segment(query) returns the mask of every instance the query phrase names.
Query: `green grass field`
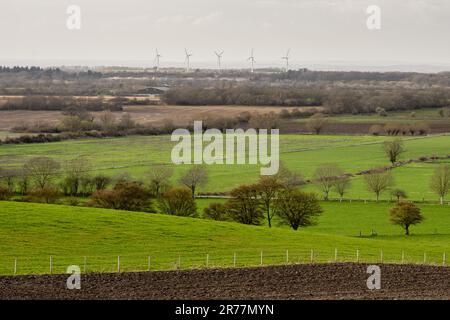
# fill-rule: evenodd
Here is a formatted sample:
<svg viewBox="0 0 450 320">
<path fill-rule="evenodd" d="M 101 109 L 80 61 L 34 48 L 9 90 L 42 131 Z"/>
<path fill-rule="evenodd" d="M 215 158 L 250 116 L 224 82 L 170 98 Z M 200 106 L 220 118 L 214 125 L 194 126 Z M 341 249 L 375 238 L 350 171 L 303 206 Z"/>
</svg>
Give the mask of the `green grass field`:
<svg viewBox="0 0 450 320">
<path fill-rule="evenodd" d="M 48 156 L 63 161 L 81 156 L 86 158 L 91 165 L 91 170 L 113 176 L 123 172 L 128 172 L 138 179 L 145 181 L 145 174 L 153 164 L 165 164 L 175 168 L 173 184 L 190 166 L 176 166 L 171 163 L 170 154 L 175 143 L 171 142 L 169 136 L 134 136 L 121 138 L 75 140 L 48 144 L 2 145 L 0 149 L 0 167 L 19 167 L 25 162 L 35 156 Z M 285 135 L 280 138 L 280 160 L 290 169 L 301 174 L 306 178 L 311 178 L 314 171 L 320 164 L 329 163 L 339 164 L 346 172 L 354 173 L 359 171 L 390 164 L 382 150 L 382 143 L 392 137 L 358 136 L 337 136 Z M 210 177 L 208 185 L 200 189 L 201 192 L 215 192 L 228 191 L 237 185 L 256 181 L 259 176 L 259 167 L 255 165 L 215 165 L 207 167 Z M 436 200 L 429 187 L 429 180 L 437 163 L 415 163 L 393 171 L 398 187 L 406 190 L 412 200 Z M 439 136 L 415 137 L 403 137 L 407 151 L 401 159 L 418 158 L 422 156 L 441 155 L 449 155 L 450 135 Z M 374 198 L 365 188 L 361 176 L 355 179 L 347 198 Z M 382 198 L 389 199 L 390 195 L 386 193 Z"/>
<path fill-rule="evenodd" d="M 450 208 L 427 204 L 421 207 L 426 219 L 424 223 L 411 229 L 412 233 L 410 237 L 403 236 L 402 228 L 389 224 L 388 213 L 389 204 L 337 203 L 323 203 L 324 212 L 315 226 L 295 231 L 285 227 L 248 226 L 230 222 L 218 222 L 199 219 L 176 217 L 154 214 L 139 213 L 77 207 L 9 202 L 0 202 L 0 274 L 12 274 L 16 257 L 18 274 L 37 273 L 48 273 L 50 255 L 53 261 L 53 273 L 64 273 L 67 266 L 75 264 L 87 271 L 114 272 L 117 267 L 117 256 L 121 255 L 121 269 L 125 271 L 145 271 L 148 267 L 148 257 L 151 256 L 151 270 L 175 269 L 180 261 L 180 268 L 196 268 L 205 267 L 207 253 L 209 257 L 209 266 L 231 267 L 236 253 L 236 266 L 259 265 L 263 251 L 263 264 L 280 264 L 286 262 L 286 251 L 290 263 L 310 262 L 312 249 L 315 262 L 326 262 L 334 260 L 335 249 L 338 249 L 338 261 L 356 261 L 356 253 L 359 249 L 360 261 L 376 262 L 381 260 L 381 251 L 383 251 L 383 261 L 400 263 L 404 251 L 405 262 L 423 263 L 425 253 L 427 263 L 442 263 L 443 252 L 450 252 Z M 203 207 L 212 200 L 200 200 L 199 207 Z M 370 236 L 372 230 L 376 230 L 377 236 Z"/>
</svg>

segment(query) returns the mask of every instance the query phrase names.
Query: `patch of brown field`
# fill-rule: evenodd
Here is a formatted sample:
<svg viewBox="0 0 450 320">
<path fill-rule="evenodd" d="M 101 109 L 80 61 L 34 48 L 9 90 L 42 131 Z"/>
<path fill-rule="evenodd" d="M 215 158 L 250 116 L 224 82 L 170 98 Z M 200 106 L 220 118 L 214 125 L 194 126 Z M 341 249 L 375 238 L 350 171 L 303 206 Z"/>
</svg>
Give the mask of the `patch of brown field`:
<svg viewBox="0 0 450 320">
<path fill-rule="evenodd" d="M 160 124 L 166 119 L 170 119 L 177 125 L 184 125 L 192 123 L 195 120 L 201 120 L 209 116 L 235 116 L 242 112 L 248 111 L 253 115 L 258 113 L 260 114 L 272 112 L 279 112 L 283 109 L 293 110 L 297 108 L 273 107 L 249 106 L 162 106 L 130 106 L 124 107 L 124 112 L 113 112 L 117 120 L 125 113 L 129 113 L 136 122 L 142 124 L 151 124 L 156 125 Z M 55 125 L 60 121 L 63 116 L 60 111 L 30 111 L 22 110 L 16 111 L 0 110 L 0 131 L 7 131 L 17 126 L 29 123 L 30 124 L 38 122 L 47 123 Z M 91 112 L 96 119 L 100 116 L 101 112 Z M 310 111 L 315 108 L 303 107 L 299 110 Z"/>
<path fill-rule="evenodd" d="M 292 107 L 272 106 L 268 107 L 264 106 L 166 106 L 160 105 L 162 106 L 130 106 L 125 108 L 126 112 L 130 113 L 135 120 L 140 123 L 159 123 L 165 119 L 169 119 L 178 125 L 183 125 L 191 123 L 195 120 L 201 120 L 207 117 L 220 117 L 224 116 L 233 117 L 243 112 L 249 112 L 253 115 L 273 112 L 278 113 L 283 109 L 292 110 L 299 109 L 305 112 L 318 109 L 314 107 Z"/>
</svg>

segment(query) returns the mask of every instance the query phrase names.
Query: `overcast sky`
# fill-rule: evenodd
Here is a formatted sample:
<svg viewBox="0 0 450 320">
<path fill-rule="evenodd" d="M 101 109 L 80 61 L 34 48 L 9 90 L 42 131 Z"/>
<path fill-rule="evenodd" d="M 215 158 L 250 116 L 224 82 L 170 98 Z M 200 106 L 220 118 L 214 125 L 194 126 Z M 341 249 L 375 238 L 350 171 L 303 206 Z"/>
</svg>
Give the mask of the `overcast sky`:
<svg viewBox="0 0 450 320">
<path fill-rule="evenodd" d="M 193 52 L 192 62 L 194 66 L 214 60 L 213 50 L 224 50 L 224 64 L 239 61 L 244 63 L 253 46 L 257 63 L 268 61 L 282 64 L 281 57 L 290 47 L 293 62 L 313 61 L 318 62 L 342 61 L 372 63 L 385 63 L 389 62 L 435 64 L 450 64 L 450 0 L 206 0 L 0 0 L 0 36 L 2 43 L 0 50 L 0 60 L 16 59 L 21 60 L 54 59 L 79 61 L 88 60 L 108 61 L 153 60 L 156 46 L 163 56 L 160 63 L 184 62 L 184 46 Z M 71 31 L 66 28 L 67 7 L 74 4 L 81 7 L 82 30 Z M 382 9 L 381 30 L 370 30 L 366 27 L 367 7 L 374 4 Z"/>
</svg>

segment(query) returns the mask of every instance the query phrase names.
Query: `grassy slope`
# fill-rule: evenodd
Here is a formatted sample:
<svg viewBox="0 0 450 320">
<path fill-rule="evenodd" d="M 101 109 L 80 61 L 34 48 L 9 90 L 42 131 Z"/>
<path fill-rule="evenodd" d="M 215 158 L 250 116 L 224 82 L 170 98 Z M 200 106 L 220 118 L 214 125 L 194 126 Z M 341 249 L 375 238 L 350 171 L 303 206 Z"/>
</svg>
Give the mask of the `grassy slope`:
<svg viewBox="0 0 450 320">
<path fill-rule="evenodd" d="M 443 252 L 450 249 L 450 238 L 449 209 L 436 206 L 426 206 L 423 210 L 427 220 L 423 225 L 413 229 L 414 236 L 407 239 L 401 235 L 401 229 L 388 224 L 386 205 L 340 204 L 324 204 L 325 211 L 317 226 L 295 232 L 285 227 L 279 228 L 255 227 L 226 222 L 218 222 L 195 219 L 87 208 L 6 202 L 0 202 L 0 274 L 11 273 L 13 269 L 14 257 L 18 257 L 19 273 L 42 273 L 48 271 L 49 255 L 53 256 L 54 272 L 64 272 L 67 266 L 72 264 L 85 265 L 83 257 L 87 256 L 87 270 L 114 271 L 116 267 L 117 255 L 121 256 L 122 270 L 146 270 L 148 256 L 152 256 L 152 269 L 170 269 L 175 267 L 177 259 L 181 256 L 181 268 L 205 266 L 206 253 L 210 254 L 210 265 L 232 266 L 233 252 L 237 252 L 237 265 L 259 265 L 261 249 L 266 263 L 284 263 L 285 253 L 289 249 L 290 261 L 310 261 L 310 250 L 314 249 L 317 261 L 329 261 L 333 259 L 335 247 L 339 249 L 339 256 L 343 259 L 353 261 L 358 248 L 362 259 L 376 262 L 383 248 L 385 260 L 398 261 L 404 249 L 407 261 L 419 262 L 423 260 L 423 253 L 427 252 L 428 261 L 441 262 Z M 373 227 L 378 233 L 379 237 L 361 238 L 357 236 L 361 229 L 366 236 Z"/>
<path fill-rule="evenodd" d="M 144 179 L 146 172 L 151 164 L 160 163 L 171 165 L 170 158 L 170 152 L 173 145 L 169 136 L 147 137 L 140 136 L 120 138 L 67 141 L 59 143 L 23 145 L 6 145 L 0 146 L 0 167 L 5 166 L 17 167 L 32 157 L 40 155 L 50 156 L 62 161 L 84 155 L 92 165 L 92 170 L 114 175 L 124 171 L 132 173 L 136 178 Z M 316 167 L 322 163 L 336 163 L 340 165 L 348 172 L 355 172 L 378 166 L 383 166 L 389 164 L 381 148 L 383 142 L 390 137 L 357 136 L 330 136 L 286 135 L 281 137 L 281 160 L 292 170 L 302 173 L 305 177 L 310 178 Z M 256 181 L 259 175 L 258 166 L 246 165 L 229 166 L 216 165 L 207 167 L 210 173 L 210 183 L 200 191 L 226 191 L 240 184 Z M 413 199 L 435 199 L 428 188 L 429 178 L 436 164 L 414 164 L 405 169 L 396 169 L 395 173 L 399 186 L 407 190 Z M 403 159 L 416 158 L 426 155 L 444 155 L 449 154 L 450 136 L 429 136 L 431 137 L 404 138 L 407 151 L 402 157 Z M 362 182 L 355 181 L 354 186 L 348 196 L 354 198 L 367 198 L 371 196 L 365 189 Z M 175 171 L 174 182 L 189 167 L 187 166 L 176 166 Z"/>
</svg>

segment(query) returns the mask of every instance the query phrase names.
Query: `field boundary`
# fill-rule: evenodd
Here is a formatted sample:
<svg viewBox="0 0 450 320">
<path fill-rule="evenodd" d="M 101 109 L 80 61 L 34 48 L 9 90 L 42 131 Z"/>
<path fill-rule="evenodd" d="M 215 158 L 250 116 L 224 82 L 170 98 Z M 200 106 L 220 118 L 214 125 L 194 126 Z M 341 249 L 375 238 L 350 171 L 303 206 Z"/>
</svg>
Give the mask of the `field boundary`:
<svg viewBox="0 0 450 320">
<path fill-rule="evenodd" d="M 237 251 L 231 252 L 227 258 L 217 252 L 207 253 L 202 256 L 193 256 L 186 253 L 174 254 L 172 258 L 159 259 L 157 254 L 151 255 L 125 254 L 127 255 L 82 256 L 62 257 L 55 255 L 30 257 L 26 258 L 7 256 L 0 256 L 0 276 L 35 275 L 65 274 L 68 267 L 75 265 L 79 267 L 82 273 L 118 273 L 127 272 L 131 273 L 160 271 L 247 268 L 310 264 L 362 263 L 402 265 L 407 264 L 413 265 L 448 266 L 447 255 L 446 251 L 441 254 L 424 252 L 422 256 L 417 255 L 410 255 L 407 251 L 395 252 L 381 249 L 378 251 L 357 249 L 353 251 L 348 249 L 342 250 L 336 249 L 328 251 L 311 249 L 293 250 L 288 249 L 284 252 L 267 252 L 263 250 L 250 254 Z M 135 263 L 138 258 L 140 263 Z M 38 262 L 37 266 L 33 264 Z"/>
</svg>

